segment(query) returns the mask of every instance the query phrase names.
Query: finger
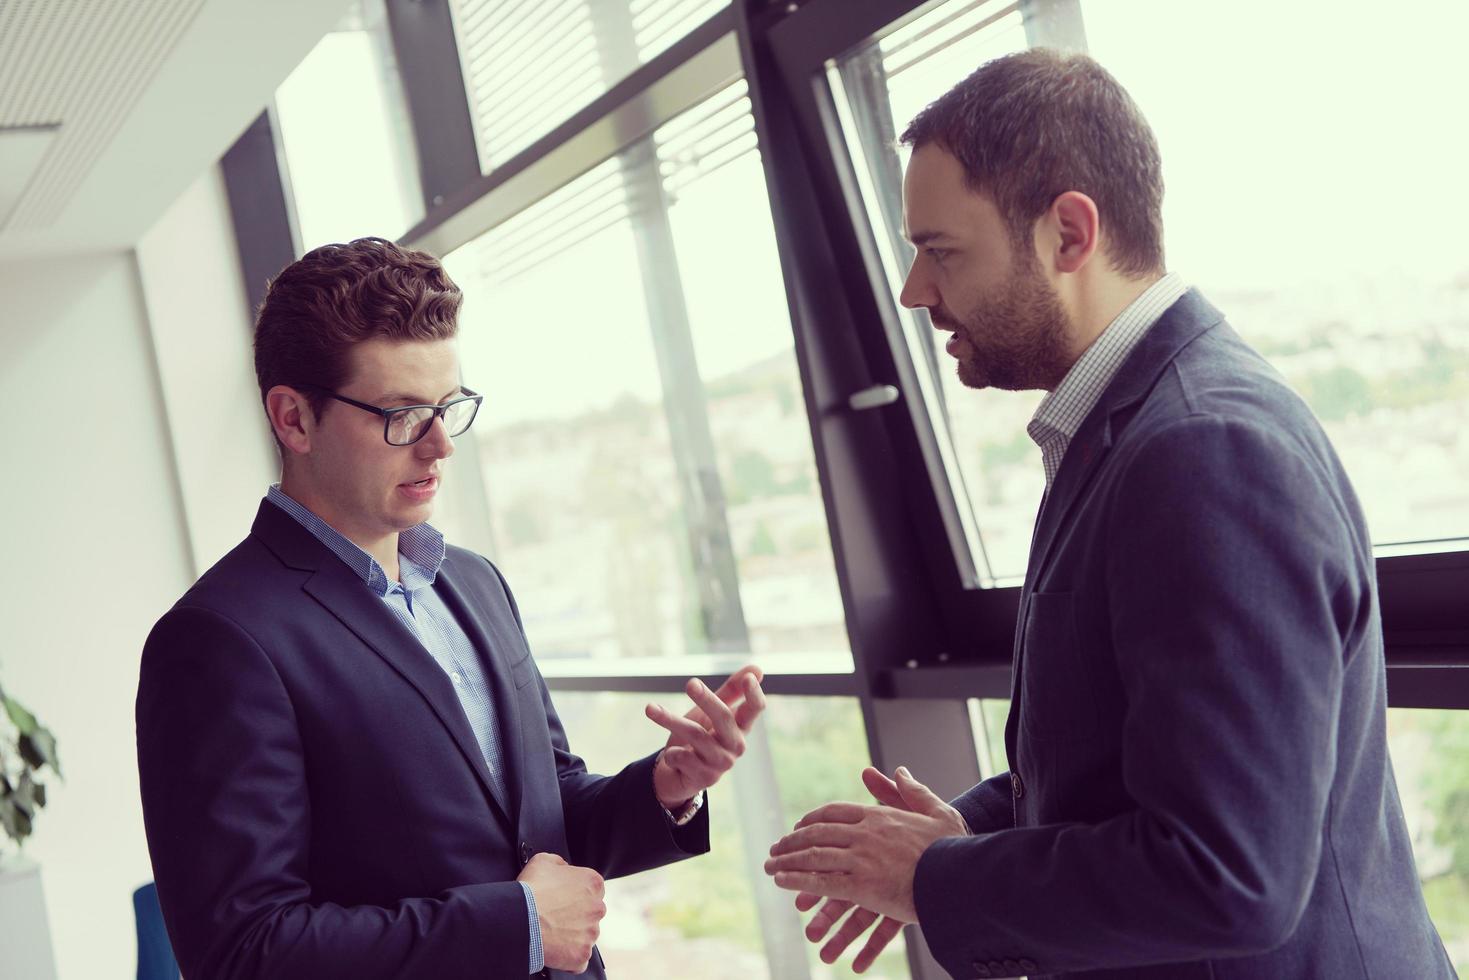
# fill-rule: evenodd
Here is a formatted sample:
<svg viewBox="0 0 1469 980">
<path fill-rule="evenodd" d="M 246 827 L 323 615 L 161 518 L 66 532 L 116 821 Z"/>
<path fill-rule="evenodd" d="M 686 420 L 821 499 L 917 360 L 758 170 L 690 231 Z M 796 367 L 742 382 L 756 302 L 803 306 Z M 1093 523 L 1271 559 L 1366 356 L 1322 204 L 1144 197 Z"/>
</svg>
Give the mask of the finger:
<svg viewBox="0 0 1469 980">
<path fill-rule="evenodd" d="M 834 823 L 856 823 L 861 821 L 869 808 L 863 805 L 849 802 L 837 802 L 823 805 L 808 813 L 799 820 L 795 827 L 799 828 L 815 823 L 827 822 Z"/>
<path fill-rule="evenodd" d="M 925 785 L 916 780 L 906 767 L 900 766 L 896 772 L 896 784 L 908 809 L 918 813 L 931 814 L 943 812 L 948 805 Z"/>
<path fill-rule="evenodd" d="M 854 972 L 861 973 L 870 967 L 885 948 L 901 930 L 903 925 L 901 921 L 885 916 L 869 936 L 865 945 L 855 958 L 852 965 Z"/>
<path fill-rule="evenodd" d="M 848 873 L 853 870 L 855 862 L 850 849 L 818 846 L 771 857 L 764 862 L 764 869 L 767 874 L 774 875 L 780 872 L 805 872 Z"/>
<path fill-rule="evenodd" d="M 828 964 L 835 962 L 852 942 L 862 935 L 879 917 L 877 913 L 864 908 L 858 907 L 847 919 L 832 939 L 823 946 L 819 954 L 821 959 Z"/>
<path fill-rule="evenodd" d="M 825 897 L 856 901 L 858 897 L 854 893 L 856 887 L 850 874 L 823 872 L 782 871 L 774 875 L 774 884 L 783 890 L 808 892 Z"/>
<path fill-rule="evenodd" d="M 671 733 L 670 747 L 683 747 L 691 749 L 702 763 L 719 774 L 731 769 L 736 758 L 735 754 L 722 746 L 704 727 L 684 717 L 676 716 L 660 705 L 649 704 L 645 710 L 647 717 Z"/>
<path fill-rule="evenodd" d="M 906 804 L 895 782 L 874 767 L 866 767 L 862 773 L 862 780 L 865 786 L 875 799 L 884 805 L 901 809 L 907 809 Z"/>
<path fill-rule="evenodd" d="M 744 699 L 736 713 L 736 723 L 740 730 L 747 733 L 751 730 L 756 720 L 766 707 L 766 698 L 758 680 L 752 675 L 746 675 L 744 694 Z"/>
<path fill-rule="evenodd" d="M 770 846 L 769 853 L 772 857 L 816 846 L 850 847 L 856 835 L 854 826 L 849 824 L 838 824 L 823 823 L 809 825 L 785 835 Z"/>
<path fill-rule="evenodd" d="M 749 664 L 740 668 L 733 673 L 723 682 L 715 693 L 722 701 L 732 706 L 744 696 L 747 679 L 753 677 L 757 684 L 763 679 L 763 672 L 757 665 Z"/>
<path fill-rule="evenodd" d="M 814 943 L 820 941 L 852 906 L 851 902 L 834 899 L 827 899 L 805 928 L 805 934 L 808 940 Z M 802 898 L 809 898 L 811 903 L 807 908 L 823 900 L 818 896 L 802 893 L 798 898 L 798 909 Z"/>
<path fill-rule="evenodd" d="M 709 720 L 716 739 L 724 748 L 737 756 L 744 752 L 744 740 L 736 724 L 735 716 L 729 705 L 719 698 L 700 679 L 692 678 L 686 685 L 686 691 L 691 699 L 702 709 Z"/>
<path fill-rule="evenodd" d="M 700 740 L 711 741 L 708 730 L 703 726 L 683 716 L 677 716 L 661 705 L 650 704 L 645 707 L 645 715 L 655 723 L 669 731 L 680 744 L 693 745 Z"/>
<path fill-rule="evenodd" d="M 795 899 L 795 906 L 799 912 L 804 912 L 808 911 L 822 901 L 821 897 L 813 894 L 805 893 L 799 893 Z"/>
</svg>

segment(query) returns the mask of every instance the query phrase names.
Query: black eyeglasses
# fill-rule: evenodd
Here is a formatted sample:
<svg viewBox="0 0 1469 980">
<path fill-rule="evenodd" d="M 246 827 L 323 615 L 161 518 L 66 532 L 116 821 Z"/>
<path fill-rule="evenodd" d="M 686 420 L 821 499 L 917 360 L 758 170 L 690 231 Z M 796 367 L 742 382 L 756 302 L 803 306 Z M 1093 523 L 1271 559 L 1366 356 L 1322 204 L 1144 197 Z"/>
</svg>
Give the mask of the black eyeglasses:
<svg viewBox="0 0 1469 980">
<path fill-rule="evenodd" d="M 415 443 L 428 434 L 436 418 L 442 418 L 450 437 L 460 435 L 470 427 L 475 418 L 483 396 L 463 387 L 459 388 L 463 396 L 442 404 L 434 405 L 411 405 L 385 409 L 351 399 L 319 386 L 306 384 L 295 387 L 317 391 L 346 404 L 383 417 L 385 442 L 394 446 L 406 446 Z"/>
</svg>

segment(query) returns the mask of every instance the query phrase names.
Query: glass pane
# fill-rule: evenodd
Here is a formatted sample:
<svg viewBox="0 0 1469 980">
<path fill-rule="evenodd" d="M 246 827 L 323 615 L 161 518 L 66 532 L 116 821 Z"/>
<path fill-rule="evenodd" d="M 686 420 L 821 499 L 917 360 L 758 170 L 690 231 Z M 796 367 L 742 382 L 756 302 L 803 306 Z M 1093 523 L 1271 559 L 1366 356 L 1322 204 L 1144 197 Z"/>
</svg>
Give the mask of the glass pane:
<svg viewBox="0 0 1469 980">
<path fill-rule="evenodd" d="M 1350 473 L 1377 544 L 1469 536 L 1469 258 L 1457 230 L 1469 223 L 1469 200 L 1454 192 L 1469 156 L 1459 128 L 1443 122 L 1462 115 L 1459 41 L 1469 32 L 1469 7 L 1456 0 L 1426 0 L 1407 16 L 1349 16 L 1332 0 L 1280 4 L 1264 0 L 1185 8 L 1167 0 L 1087 1 L 1083 6 L 1090 51 L 1129 89 L 1158 135 L 1168 189 L 1164 212 L 1169 264 L 1202 289 L 1314 407 Z M 1145 41 L 1143 36 L 1208 36 L 1212 43 L 1189 52 Z M 1251 70 L 1237 71 L 1243 53 Z"/>
<path fill-rule="evenodd" d="M 487 397 L 474 427 L 494 529 L 493 554 L 514 583 L 528 634 L 546 670 L 557 672 L 695 672 L 754 659 L 770 670 L 851 670 L 851 659 L 758 154 L 742 82 L 446 258 L 449 270 L 466 294 L 460 336 L 466 383 Z"/>
<path fill-rule="evenodd" d="M 451 4 L 482 167 L 488 173 L 549 132 L 725 6 L 729 0 L 558 0 L 530 5 L 519 0 L 452 0 Z"/>
<path fill-rule="evenodd" d="M 1389 746 L 1428 909 L 1458 973 L 1469 976 L 1469 711 L 1390 709 L 1388 713 Z"/>
<path fill-rule="evenodd" d="M 738 766 L 710 792 L 711 854 L 608 883 L 600 946 L 610 975 L 638 977 L 695 976 L 712 980 L 763 978 L 829 980 L 851 976 L 850 958 L 831 966 L 821 963 L 801 932 L 803 923 L 790 894 L 775 888 L 761 868 L 770 843 L 810 809 L 835 799 L 865 799 L 859 771 L 869 762 L 859 707 L 853 698 L 773 697 Z M 559 692 L 553 697 L 573 750 L 584 758 L 590 771 L 609 773 L 663 745 L 665 733 L 643 717 L 643 706 L 653 700 L 682 712 L 683 695 Z M 909 975 L 901 935 L 865 976 L 905 978 Z"/>
<path fill-rule="evenodd" d="M 980 699 L 972 698 L 967 701 L 981 777 L 986 778 L 1008 770 L 1004 735 L 1010 704 L 1009 699 Z"/>
<path fill-rule="evenodd" d="M 368 236 L 395 239 L 424 215 L 412 139 L 381 0 L 358 0 L 335 30 L 325 36 L 276 91 L 275 110 L 303 252 L 324 244 Z"/>
<path fill-rule="evenodd" d="M 846 138 L 893 300 L 893 311 L 905 328 L 906 354 L 915 363 L 961 519 L 979 585 L 1007 584 L 1023 579 L 1034 517 L 1045 484 L 1039 451 L 1026 435 L 1025 426 L 1043 394 L 971 390 L 963 387 L 946 355 L 937 354 L 927 311 L 907 311 L 895 303 L 913 254 L 901 235 L 901 176 L 909 151 L 895 145 L 895 138 L 924 106 L 985 61 L 1027 47 L 1019 7 L 994 0 L 958 0 L 939 6 L 884 37 L 833 62 L 828 73 Z"/>
</svg>

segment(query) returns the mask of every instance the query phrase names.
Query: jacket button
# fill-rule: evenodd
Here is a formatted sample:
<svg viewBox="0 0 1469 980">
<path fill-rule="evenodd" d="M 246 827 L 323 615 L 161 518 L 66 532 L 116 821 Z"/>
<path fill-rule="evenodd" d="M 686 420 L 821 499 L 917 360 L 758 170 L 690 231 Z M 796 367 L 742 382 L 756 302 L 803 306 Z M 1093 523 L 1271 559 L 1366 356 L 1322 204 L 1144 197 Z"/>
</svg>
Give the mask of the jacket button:
<svg viewBox="0 0 1469 980">
<path fill-rule="evenodd" d="M 992 976 L 1001 977 L 1005 976 L 1005 968 L 1003 963 L 997 959 L 986 962 Z"/>
<path fill-rule="evenodd" d="M 975 960 L 971 963 L 971 967 L 974 971 L 977 978 L 988 978 L 992 975 L 987 966 L 983 962 Z"/>
<path fill-rule="evenodd" d="M 533 852 L 531 846 L 528 842 L 522 841 L 519 846 L 519 855 L 522 866 L 527 865 L 533 856 Z"/>
<path fill-rule="evenodd" d="M 1027 973 L 1034 973 L 1039 969 L 1037 964 L 1033 961 L 1027 958 L 1019 960 L 1019 965 L 1022 970 Z"/>
<path fill-rule="evenodd" d="M 1016 799 L 1023 798 L 1025 791 L 1025 787 L 1022 778 L 1018 772 L 1012 772 L 1011 776 L 1012 790 L 1013 794 Z"/>
<path fill-rule="evenodd" d="M 1023 972 L 1022 968 L 1016 960 L 1010 959 L 1006 959 L 1002 961 L 1003 968 L 1007 976 L 1016 976 Z"/>
</svg>

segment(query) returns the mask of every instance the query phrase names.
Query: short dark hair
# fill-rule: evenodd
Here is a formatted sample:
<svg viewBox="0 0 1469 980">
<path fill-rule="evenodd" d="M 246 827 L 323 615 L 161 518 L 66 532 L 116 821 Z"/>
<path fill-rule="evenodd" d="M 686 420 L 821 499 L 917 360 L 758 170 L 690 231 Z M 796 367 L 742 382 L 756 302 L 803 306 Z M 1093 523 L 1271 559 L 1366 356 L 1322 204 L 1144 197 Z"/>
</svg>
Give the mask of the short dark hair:
<svg viewBox="0 0 1469 980">
<path fill-rule="evenodd" d="M 934 142 L 962 163 L 969 187 L 992 197 L 1015 240 L 1029 248 L 1031 228 L 1061 193 L 1073 190 L 1086 194 L 1098 205 L 1111 265 L 1125 275 L 1138 277 L 1164 270 L 1161 205 L 1164 191 L 1160 155 L 1154 135 L 1129 95 L 1109 72 L 1088 56 L 1037 48 L 989 61 L 920 112 L 901 135 L 901 142 L 917 148 Z"/>
<path fill-rule="evenodd" d="M 338 390 L 349 381 L 349 354 L 354 345 L 375 338 L 397 341 L 453 339 L 457 334 L 457 314 L 463 297 L 438 260 L 422 251 L 409 250 L 381 238 L 360 238 L 346 244 L 321 245 L 284 269 L 270 283 L 255 324 L 254 363 L 263 403 L 269 390 L 276 385 L 319 386 L 321 389 Z M 330 401 L 313 386 L 302 388 L 314 415 L 319 418 Z"/>
</svg>

